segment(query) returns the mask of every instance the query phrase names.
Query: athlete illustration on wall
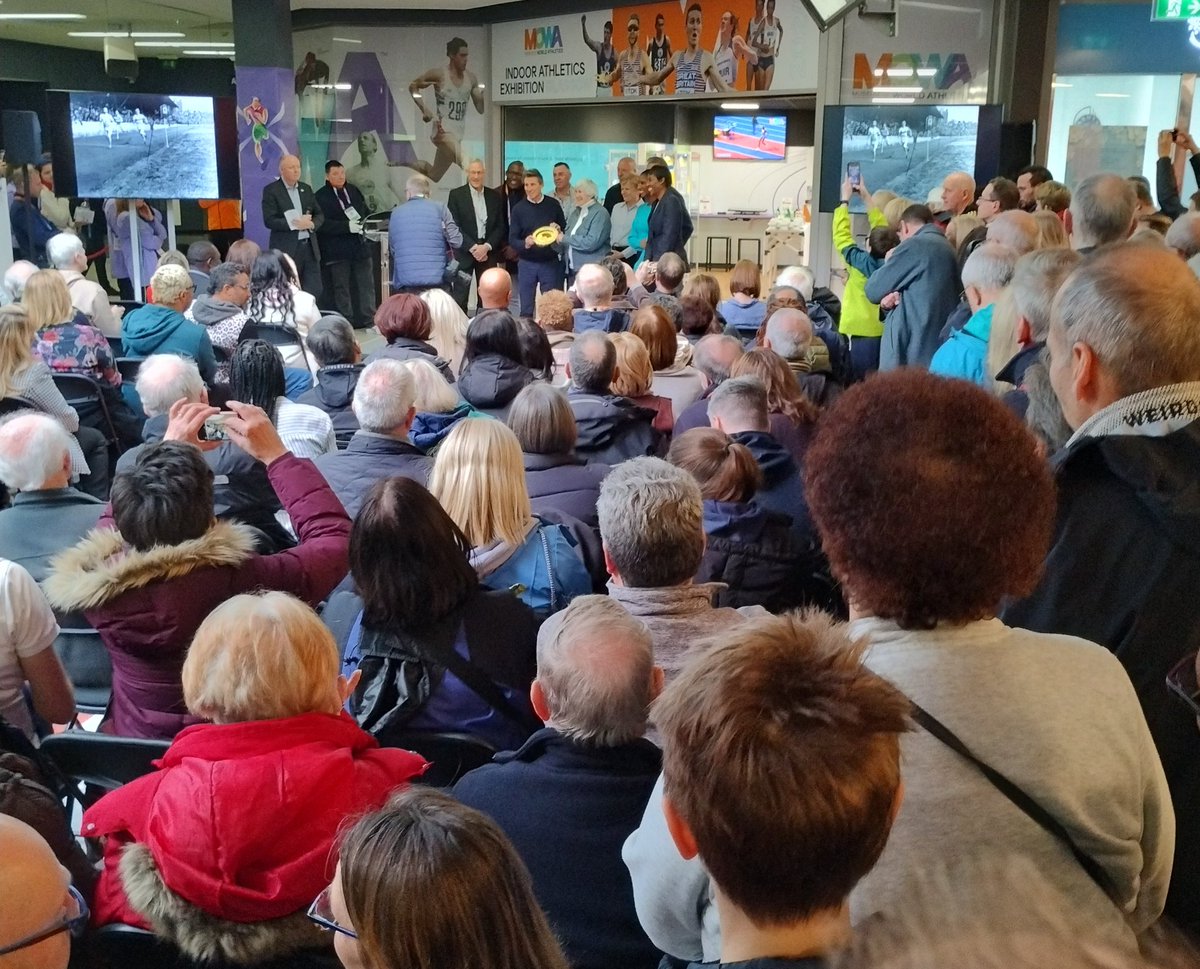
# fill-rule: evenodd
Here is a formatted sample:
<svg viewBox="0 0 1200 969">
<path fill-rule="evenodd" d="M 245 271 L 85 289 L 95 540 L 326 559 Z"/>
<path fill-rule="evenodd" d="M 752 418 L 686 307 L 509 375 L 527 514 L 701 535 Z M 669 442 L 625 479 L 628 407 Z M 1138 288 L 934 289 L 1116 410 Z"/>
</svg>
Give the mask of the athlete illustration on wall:
<svg viewBox="0 0 1200 969">
<path fill-rule="evenodd" d="M 675 93 L 680 94 L 702 94 L 709 90 L 727 92 L 733 89 L 718 72 L 712 53 L 700 47 L 700 38 L 702 27 L 702 11 L 699 3 L 694 2 L 687 7 L 685 22 L 687 34 L 687 47 L 674 53 L 662 69 L 640 77 L 639 81 L 652 87 L 658 85 L 671 73 L 675 73 Z"/>
<path fill-rule="evenodd" d="M 602 42 L 593 40 L 588 34 L 585 15 L 580 16 L 584 42 L 596 55 L 597 68 L 596 72 L 597 94 L 601 96 L 611 96 L 617 57 L 616 51 L 612 43 L 613 27 L 612 21 L 605 21 Z"/>
<path fill-rule="evenodd" d="M 437 183 L 455 163 L 465 169 L 463 150 L 468 102 L 473 103 L 477 113 L 482 114 L 484 110 L 484 90 L 473 73 L 467 70 L 469 51 L 467 41 L 455 36 L 446 44 L 447 66 L 428 70 L 410 83 L 409 91 L 425 122 L 432 123 L 431 140 L 436 150 L 433 162 L 416 161 L 410 166 Z M 433 104 L 431 109 L 429 96 L 420 93 L 428 88 L 433 88 Z"/>
<path fill-rule="evenodd" d="M 649 55 L 640 47 L 640 16 L 636 13 L 630 13 L 627 24 L 628 47 L 621 50 L 617 57 L 616 68 L 610 76 L 610 83 L 620 80 L 622 96 L 629 97 L 642 95 L 645 91 L 638 78 L 651 72 L 651 63 Z"/>
<path fill-rule="evenodd" d="M 263 146 L 266 141 L 274 141 L 285 155 L 290 150 L 280 138 L 270 131 L 270 127 L 279 121 L 284 114 L 286 108 L 282 106 L 274 118 L 270 118 L 268 108 L 261 103 L 259 96 L 253 96 L 250 104 L 243 108 L 238 109 L 244 120 L 250 127 L 249 137 L 239 143 L 239 152 L 252 142 L 255 157 L 260 167 L 265 169 L 266 162 L 263 156 Z"/>
<path fill-rule="evenodd" d="M 399 205 L 404 191 L 397 192 L 393 184 L 393 169 L 400 167 L 389 162 L 384 154 L 380 136 L 376 130 L 364 131 L 357 137 L 355 146 L 358 156 L 358 163 L 352 163 L 349 157 L 343 159 L 346 169 L 346 181 L 357 188 L 363 193 L 369 213 L 389 211 Z"/>
<path fill-rule="evenodd" d="M 655 18 L 655 34 L 648 43 L 646 51 L 650 64 L 650 70 L 642 73 L 649 74 L 661 71 L 666 68 L 671 58 L 672 51 L 670 39 L 665 33 L 665 18 L 662 13 L 658 13 Z M 665 89 L 662 84 L 655 84 L 645 89 L 645 94 L 656 95 L 661 95 L 665 93 Z"/>
<path fill-rule="evenodd" d="M 738 18 L 732 11 L 726 10 L 722 15 L 717 39 L 712 55 L 717 71 L 723 80 L 732 88 L 736 87 L 739 59 L 745 59 L 749 65 L 748 72 L 752 73 L 759 60 L 758 55 L 746 42 L 744 38 L 737 34 Z M 716 88 L 709 87 L 710 92 Z"/>
<path fill-rule="evenodd" d="M 757 55 L 757 60 L 749 72 L 749 90 L 765 91 L 771 88 L 775 71 L 775 59 L 779 54 L 784 30 L 780 22 L 775 16 L 776 0 L 756 0 L 755 9 L 755 16 L 748 27 L 746 40 L 749 46 Z"/>
</svg>

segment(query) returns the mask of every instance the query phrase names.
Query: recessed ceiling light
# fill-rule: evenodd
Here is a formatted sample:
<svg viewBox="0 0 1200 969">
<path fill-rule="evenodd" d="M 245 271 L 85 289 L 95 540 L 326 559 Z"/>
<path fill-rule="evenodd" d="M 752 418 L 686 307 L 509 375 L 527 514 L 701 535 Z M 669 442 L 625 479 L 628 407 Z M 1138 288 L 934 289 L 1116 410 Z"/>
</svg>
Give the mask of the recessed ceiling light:
<svg viewBox="0 0 1200 969">
<path fill-rule="evenodd" d="M 70 21 L 87 19 L 86 15 L 75 13 L 0 13 L 0 20 L 31 20 L 54 21 Z"/>
<path fill-rule="evenodd" d="M 759 110 L 759 104 L 756 102 L 731 101 L 733 102 L 721 102 L 720 107 L 724 110 L 742 110 L 755 111 Z"/>
<path fill-rule="evenodd" d="M 211 42 L 187 40 L 183 41 L 136 41 L 134 47 L 196 48 L 204 47 L 211 48 L 234 48 L 234 42 Z"/>
<path fill-rule="evenodd" d="M 71 37 L 83 38 L 183 38 L 187 35 L 182 32 L 133 32 L 126 30 L 114 30 L 110 31 L 70 31 L 67 35 Z"/>
<path fill-rule="evenodd" d="M 232 58 L 234 54 L 233 50 L 193 49 L 186 49 L 182 50 L 183 55 L 202 56 L 211 56 Z"/>
<path fill-rule="evenodd" d="M 873 97 L 871 100 L 873 104 L 911 104 L 915 103 L 915 98 L 910 97 L 906 98 L 900 97 Z"/>
<path fill-rule="evenodd" d="M 331 40 L 335 42 L 354 44 L 363 44 L 362 40 L 343 37 L 332 37 Z"/>
</svg>

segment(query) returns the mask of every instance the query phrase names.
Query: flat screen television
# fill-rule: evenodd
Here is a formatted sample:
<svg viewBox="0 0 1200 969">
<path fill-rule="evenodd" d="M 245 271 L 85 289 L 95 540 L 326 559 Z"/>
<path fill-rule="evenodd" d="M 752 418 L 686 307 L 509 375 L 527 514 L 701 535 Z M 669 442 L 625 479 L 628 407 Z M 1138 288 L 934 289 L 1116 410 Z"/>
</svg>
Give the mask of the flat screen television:
<svg viewBox="0 0 1200 969">
<path fill-rule="evenodd" d="M 825 107 L 821 161 L 819 209 L 831 213 L 839 203 L 842 182 L 849 172 L 857 172 L 871 193 L 883 189 L 924 204 L 932 190 L 938 188 L 947 174 L 958 169 L 972 174 L 979 187 L 998 174 L 1002 109 L 1000 105 L 913 105 L 842 105 Z M 857 197 L 852 197 L 851 211 L 866 209 Z"/>
<path fill-rule="evenodd" d="M 786 157 L 787 118 L 783 116 L 740 113 L 736 114 L 718 114 L 714 116 L 713 133 L 713 160 L 785 161 Z"/>
<path fill-rule="evenodd" d="M 235 99 L 188 95 L 99 92 L 51 91 L 46 93 L 58 193 L 77 197 L 177 199 L 231 198 L 239 196 Z"/>
</svg>

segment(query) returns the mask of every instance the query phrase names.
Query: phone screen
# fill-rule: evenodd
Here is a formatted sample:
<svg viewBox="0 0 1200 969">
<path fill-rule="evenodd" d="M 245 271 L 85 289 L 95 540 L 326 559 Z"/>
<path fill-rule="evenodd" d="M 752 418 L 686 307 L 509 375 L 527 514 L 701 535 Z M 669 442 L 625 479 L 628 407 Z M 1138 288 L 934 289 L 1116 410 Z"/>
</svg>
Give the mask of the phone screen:
<svg viewBox="0 0 1200 969">
<path fill-rule="evenodd" d="M 859 162 L 849 162 L 847 165 L 847 177 L 852 188 L 856 188 L 861 184 L 861 171 Z"/>
</svg>

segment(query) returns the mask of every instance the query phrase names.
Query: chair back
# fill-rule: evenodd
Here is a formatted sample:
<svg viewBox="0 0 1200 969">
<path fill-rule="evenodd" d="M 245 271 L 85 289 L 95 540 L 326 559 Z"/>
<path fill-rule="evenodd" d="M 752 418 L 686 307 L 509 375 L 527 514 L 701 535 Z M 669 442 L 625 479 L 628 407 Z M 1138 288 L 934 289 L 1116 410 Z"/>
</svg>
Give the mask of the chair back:
<svg viewBox="0 0 1200 969">
<path fill-rule="evenodd" d="M 310 369 L 303 339 L 300 333 L 293 325 L 250 321 L 245 325 L 239 338 L 239 342 L 255 339 L 260 339 L 278 348 L 294 347 L 299 348 L 302 365 L 299 361 L 293 365 Z"/>
<path fill-rule="evenodd" d="M 184 955 L 171 941 L 144 929 L 117 923 L 99 927 L 88 935 L 84 942 L 84 957 L 82 964 L 100 969 L 117 969 L 121 967 L 134 967 L 138 969 L 245 969 L 221 959 L 197 962 Z M 341 969 L 341 965 L 331 947 L 326 949 L 302 950 L 292 954 L 256 964 L 254 969 Z"/>
<path fill-rule="evenodd" d="M 6 397 L 0 397 L 0 416 L 9 414 L 24 410 L 30 410 L 37 411 L 41 409 L 26 399 L 14 396 L 8 396 Z"/>
<path fill-rule="evenodd" d="M 104 395 L 98 380 L 89 374 L 54 371 L 52 377 L 55 385 L 68 404 L 83 416 L 94 412 L 100 414 L 103 424 L 102 429 L 106 435 L 110 444 L 117 443 L 119 438 Z"/>
<path fill-rule="evenodd" d="M 142 358 L 117 357 L 115 362 L 118 371 L 121 375 L 122 381 L 132 383 L 136 382 L 141 363 L 143 362 Z"/>
<path fill-rule="evenodd" d="M 74 688 L 77 709 L 82 713 L 101 714 L 106 712 L 112 694 L 112 668 L 110 656 L 98 633 L 81 613 L 55 613 L 61 629 L 54 646 Z"/>
<path fill-rule="evenodd" d="M 70 730 L 44 738 L 40 750 L 78 790 L 83 784 L 90 788 L 99 788 L 101 793 L 113 790 L 152 771 L 153 761 L 163 756 L 170 745 L 170 741 L 120 737 L 80 730 Z M 80 803 L 86 805 L 97 799 L 93 792 L 86 794 L 80 789 Z"/>
<path fill-rule="evenodd" d="M 388 731 L 386 738 L 381 738 L 385 746 L 410 750 L 419 754 L 430 762 L 431 766 L 419 780 L 421 783 L 436 787 L 450 787 L 467 772 L 491 762 L 496 751 L 495 747 L 475 736 L 459 732 L 442 732 L 415 730 Z"/>
</svg>

